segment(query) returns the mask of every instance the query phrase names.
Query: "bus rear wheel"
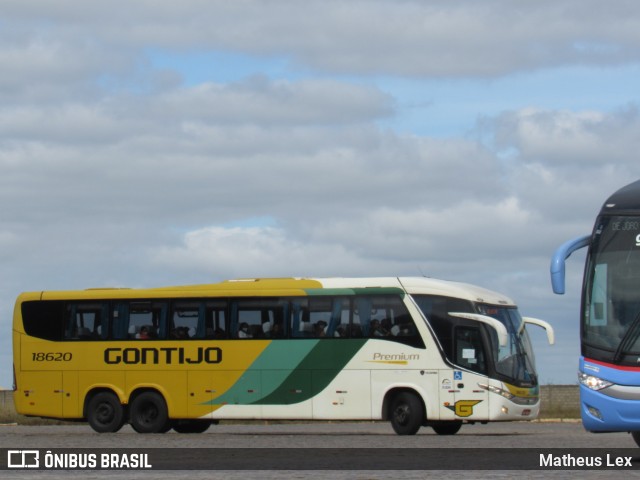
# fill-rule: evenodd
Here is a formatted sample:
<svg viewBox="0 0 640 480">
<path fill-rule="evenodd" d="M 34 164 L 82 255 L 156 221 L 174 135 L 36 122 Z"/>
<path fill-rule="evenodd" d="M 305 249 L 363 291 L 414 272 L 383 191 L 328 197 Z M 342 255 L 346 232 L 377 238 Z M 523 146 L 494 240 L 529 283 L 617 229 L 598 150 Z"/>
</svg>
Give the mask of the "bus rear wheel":
<svg viewBox="0 0 640 480">
<path fill-rule="evenodd" d="M 130 422 L 133 429 L 139 433 L 165 433 L 170 429 L 171 425 L 168 416 L 168 410 L 164 399 L 159 393 L 147 391 L 140 394 L 134 398 L 130 405 Z"/>
<path fill-rule="evenodd" d="M 183 420 L 177 422 L 173 424 L 173 428 L 176 432 L 184 434 L 192 434 L 203 433 L 209 428 L 212 423 L 211 421 L 204 420 Z"/>
<path fill-rule="evenodd" d="M 91 397 L 87 404 L 86 411 L 87 421 L 94 430 L 99 433 L 113 433 L 119 431 L 124 423 L 124 410 L 117 396 L 110 392 L 99 392 Z"/>
<path fill-rule="evenodd" d="M 393 400 L 391 404 L 390 418 L 391 424 L 395 432 L 399 435 L 413 435 L 417 433 L 423 423 L 424 417 L 424 411 L 421 400 L 415 394 L 408 392 L 400 392 Z"/>
</svg>

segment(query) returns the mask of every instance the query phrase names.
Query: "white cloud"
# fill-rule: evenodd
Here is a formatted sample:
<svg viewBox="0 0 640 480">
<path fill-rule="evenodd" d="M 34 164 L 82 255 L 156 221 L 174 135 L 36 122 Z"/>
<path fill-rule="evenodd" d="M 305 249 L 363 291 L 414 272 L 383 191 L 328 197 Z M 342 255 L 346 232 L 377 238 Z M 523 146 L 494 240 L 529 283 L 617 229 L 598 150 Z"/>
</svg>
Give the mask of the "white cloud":
<svg viewBox="0 0 640 480">
<path fill-rule="evenodd" d="M 260 124 L 275 127 L 286 125 L 329 124 L 336 126 L 370 120 L 391 114 L 391 98 L 376 89 L 352 85 L 342 82 L 323 80 L 303 80 L 295 82 L 283 81 L 273 81 L 265 77 L 252 77 L 241 82 L 228 85 L 204 84 L 191 88 L 170 92 L 159 99 L 159 105 L 151 107 L 166 115 L 196 119 L 207 124 Z"/>
<path fill-rule="evenodd" d="M 351 271 L 363 266 L 363 262 L 352 256 L 348 249 L 336 242 L 327 244 L 320 242 L 304 244 L 283 229 L 274 227 L 209 227 L 190 232 L 184 235 L 184 244 L 177 247 L 163 247 L 153 250 L 152 258 L 155 263 L 178 270 L 189 270 L 199 272 L 214 272 L 218 278 L 253 277 L 341 275 L 345 266 Z"/>
<path fill-rule="evenodd" d="M 627 108 L 611 113 L 596 111 L 555 111 L 530 108 L 516 112 L 504 113 L 497 121 L 497 130 L 496 134 L 498 146 L 517 149 L 526 161 L 551 161 L 555 164 L 574 166 L 578 165 L 587 166 L 602 165 L 604 160 L 614 159 L 628 162 L 634 154 L 635 149 L 627 148 L 639 144 L 640 119 L 637 108 Z"/>
<path fill-rule="evenodd" d="M 325 71 L 356 73 L 387 73 L 415 76 L 497 76 L 512 72 L 573 64 L 611 65 L 638 61 L 640 36 L 638 5 L 632 1 L 622 1 L 605 7 L 596 0 L 541 1 L 522 4 L 504 0 L 477 2 L 469 0 L 425 2 L 388 0 L 344 2 L 248 1 L 237 2 L 193 0 L 161 5 L 144 2 L 111 2 L 108 8 L 96 5 L 86 6 L 72 0 L 56 2 L 55 11 L 48 2 L 3 2 L 3 12 L 14 33 L 42 28 L 44 20 L 48 31 L 84 55 L 65 55 L 62 59 L 73 64 L 65 66 L 64 71 L 72 71 L 86 60 L 92 65 L 94 47 L 108 45 L 123 58 L 130 58 L 127 50 L 132 47 L 142 49 L 150 45 L 178 50 L 195 47 L 217 50 L 230 50 L 256 55 L 284 55 L 296 63 Z"/>
</svg>

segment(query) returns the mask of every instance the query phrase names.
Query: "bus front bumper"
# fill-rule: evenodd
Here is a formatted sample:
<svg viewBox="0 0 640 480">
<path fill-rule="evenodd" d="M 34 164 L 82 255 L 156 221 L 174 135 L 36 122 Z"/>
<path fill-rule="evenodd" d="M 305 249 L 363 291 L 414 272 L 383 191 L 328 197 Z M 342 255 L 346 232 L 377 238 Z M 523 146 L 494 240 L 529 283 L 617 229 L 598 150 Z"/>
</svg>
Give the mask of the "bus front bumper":
<svg viewBox="0 0 640 480">
<path fill-rule="evenodd" d="M 640 387 L 624 387 L 615 385 L 601 390 L 592 390 L 584 385 L 580 385 L 580 392 L 581 414 L 585 429 L 592 432 L 640 431 Z"/>
</svg>

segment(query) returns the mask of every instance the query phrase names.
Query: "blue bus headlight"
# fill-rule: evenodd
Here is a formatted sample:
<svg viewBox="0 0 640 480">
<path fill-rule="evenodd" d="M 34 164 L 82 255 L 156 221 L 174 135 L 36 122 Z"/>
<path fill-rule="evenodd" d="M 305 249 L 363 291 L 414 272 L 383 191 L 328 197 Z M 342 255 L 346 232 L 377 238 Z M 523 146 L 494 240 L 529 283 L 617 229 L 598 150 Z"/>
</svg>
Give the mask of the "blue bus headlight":
<svg viewBox="0 0 640 480">
<path fill-rule="evenodd" d="M 586 374 L 582 372 L 579 372 L 578 375 L 579 382 L 583 385 L 592 390 L 597 391 L 601 390 L 610 386 L 614 384 L 612 383 L 594 376 Z"/>
</svg>

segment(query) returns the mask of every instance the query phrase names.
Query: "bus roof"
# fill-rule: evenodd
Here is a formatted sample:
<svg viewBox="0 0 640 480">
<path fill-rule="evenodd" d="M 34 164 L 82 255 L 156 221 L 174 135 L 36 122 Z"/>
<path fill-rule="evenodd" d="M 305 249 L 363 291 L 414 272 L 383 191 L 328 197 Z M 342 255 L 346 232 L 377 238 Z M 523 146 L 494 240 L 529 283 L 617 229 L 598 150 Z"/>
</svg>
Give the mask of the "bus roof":
<svg viewBox="0 0 640 480">
<path fill-rule="evenodd" d="M 142 289 L 112 288 L 95 288 L 78 291 L 49 291 L 25 293 L 18 300 L 63 300 L 76 299 L 80 300 L 103 299 L 147 299 L 171 297 L 175 298 L 257 296 L 263 297 L 272 296 L 298 296 L 334 294 L 341 295 L 351 295 L 365 293 L 400 293 L 438 295 L 459 298 L 471 301 L 499 305 L 515 305 L 511 299 L 499 293 L 469 284 L 422 277 L 381 277 L 337 278 L 259 278 L 228 280 L 219 283 Z"/>
<path fill-rule="evenodd" d="M 624 212 L 625 214 L 634 213 L 640 213 L 640 179 L 614 192 L 605 202 L 600 213 L 607 214 L 616 214 Z"/>
<path fill-rule="evenodd" d="M 421 277 L 401 277 L 400 280 L 406 291 L 411 294 L 424 294 L 439 295 L 460 298 L 475 302 L 506 306 L 515 306 L 515 302 L 508 297 L 500 293 L 481 287 L 472 284 Z"/>
</svg>

